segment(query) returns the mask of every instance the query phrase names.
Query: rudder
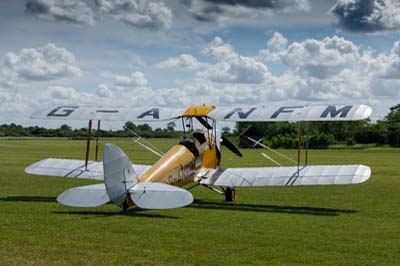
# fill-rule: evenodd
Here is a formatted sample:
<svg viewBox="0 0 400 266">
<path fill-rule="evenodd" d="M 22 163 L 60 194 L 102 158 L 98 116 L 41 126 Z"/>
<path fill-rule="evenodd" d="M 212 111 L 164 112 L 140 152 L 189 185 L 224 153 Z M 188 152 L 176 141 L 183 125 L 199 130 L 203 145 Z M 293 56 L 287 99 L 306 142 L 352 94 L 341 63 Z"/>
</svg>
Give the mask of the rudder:
<svg viewBox="0 0 400 266">
<path fill-rule="evenodd" d="M 111 144 L 106 144 L 104 149 L 103 160 L 103 168 L 105 185 L 109 196 L 112 201 L 119 206 L 123 207 L 126 202 L 128 193 L 128 189 L 137 183 L 137 176 L 132 166 L 132 163 L 127 156 L 118 146 Z"/>
</svg>

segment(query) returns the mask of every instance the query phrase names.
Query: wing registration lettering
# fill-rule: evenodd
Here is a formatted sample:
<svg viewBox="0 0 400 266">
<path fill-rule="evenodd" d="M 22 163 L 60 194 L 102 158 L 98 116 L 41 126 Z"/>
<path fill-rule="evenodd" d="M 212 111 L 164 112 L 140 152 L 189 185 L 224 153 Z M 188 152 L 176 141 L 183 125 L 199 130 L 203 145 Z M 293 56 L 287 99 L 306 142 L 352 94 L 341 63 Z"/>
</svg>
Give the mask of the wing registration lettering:
<svg viewBox="0 0 400 266">
<path fill-rule="evenodd" d="M 139 119 L 143 119 L 145 117 L 149 116 L 153 118 L 154 119 L 159 119 L 159 108 L 154 108 L 144 112 L 138 116 L 136 117 Z"/>
<path fill-rule="evenodd" d="M 79 107 L 73 106 L 61 106 L 54 109 L 47 114 L 47 117 L 67 117 L 77 109 Z"/>
<path fill-rule="evenodd" d="M 116 110 L 96 110 L 96 113 L 117 113 L 120 111 Z"/>
<path fill-rule="evenodd" d="M 228 113 L 224 118 L 225 119 L 230 119 L 233 114 L 237 113 L 240 119 L 246 119 L 253 111 L 257 109 L 257 108 L 254 107 L 252 108 L 246 112 L 244 112 L 242 108 L 236 108 Z"/>
<path fill-rule="evenodd" d="M 331 118 L 336 118 L 339 114 L 341 118 L 346 118 L 349 112 L 352 108 L 353 106 L 350 105 L 342 107 L 341 109 L 337 110 L 336 106 L 332 105 L 331 105 L 327 107 L 321 115 L 320 117 L 323 118 L 327 118 L 329 114 Z"/>
<path fill-rule="evenodd" d="M 294 106 L 290 107 L 282 107 L 280 108 L 272 114 L 271 119 L 275 119 L 279 117 L 278 116 L 282 113 L 293 113 L 296 109 L 300 109 L 305 107 L 303 106 Z"/>
</svg>

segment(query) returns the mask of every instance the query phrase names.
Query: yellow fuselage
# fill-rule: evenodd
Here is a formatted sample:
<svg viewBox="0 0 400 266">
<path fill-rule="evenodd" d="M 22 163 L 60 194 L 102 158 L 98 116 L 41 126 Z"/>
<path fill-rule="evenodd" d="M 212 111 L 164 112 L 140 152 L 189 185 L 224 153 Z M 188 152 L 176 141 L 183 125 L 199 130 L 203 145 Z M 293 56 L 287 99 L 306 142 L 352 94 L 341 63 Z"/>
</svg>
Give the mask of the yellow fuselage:
<svg viewBox="0 0 400 266">
<path fill-rule="evenodd" d="M 208 136 L 206 133 L 204 134 L 206 141 L 201 144 L 193 138 L 191 140 L 195 143 L 198 152 L 197 156 L 187 147 L 183 144 L 179 144 L 174 146 L 148 170 L 138 178 L 140 182 L 159 182 L 181 187 L 185 185 L 193 182 L 197 172 L 202 168 L 216 168 L 219 163 L 216 146 L 212 136 Z"/>
</svg>

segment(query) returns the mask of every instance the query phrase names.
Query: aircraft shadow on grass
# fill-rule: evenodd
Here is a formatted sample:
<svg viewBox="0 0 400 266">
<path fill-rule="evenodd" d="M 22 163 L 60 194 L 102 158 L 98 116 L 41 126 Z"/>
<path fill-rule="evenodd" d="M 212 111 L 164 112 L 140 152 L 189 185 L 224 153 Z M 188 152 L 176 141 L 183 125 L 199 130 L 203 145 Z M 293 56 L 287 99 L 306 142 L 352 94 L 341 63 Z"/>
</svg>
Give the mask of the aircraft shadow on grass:
<svg viewBox="0 0 400 266">
<path fill-rule="evenodd" d="M 0 198 L 0 201 L 21 202 L 56 202 L 56 197 L 52 197 L 36 196 L 8 196 L 10 197 L 6 197 Z"/>
<path fill-rule="evenodd" d="M 337 216 L 340 214 L 348 214 L 357 213 L 357 211 L 349 209 L 324 208 L 320 207 L 291 206 L 271 205 L 247 204 L 233 202 L 220 202 L 199 200 L 195 200 L 192 204 L 186 207 L 193 208 L 205 209 L 226 210 L 238 211 L 253 212 L 263 212 L 276 213 L 297 214 L 319 216 Z"/>
<path fill-rule="evenodd" d="M 131 208 L 127 213 L 123 213 L 119 211 L 115 212 L 97 211 L 90 211 L 86 210 L 80 211 L 52 211 L 52 213 L 58 214 L 75 215 L 98 216 L 110 217 L 111 216 L 129 216 L 153 218 L 161 218 L 174 219 L 178 219 L 178 217 L 163 215 L 146 213 L 142 212 L 146 210 L 144 210 L 137 208 Z M 43 202 L 45 203 L 49 202 L 53 203 L 57 202 L 56 197 L 32 196 L 10 196 L 1 198 L 0 197 L 0 201 L 13 202 Z"/>
<path fill-rule="evenodd" d="M 282 213 L 289 214 L 297 214 L 319 216 L 337 216 L 341 214 L 348 214 L 357 213 L 358 211 L 347 209 L 326 208 L 318 207 L 292 206 L 270 205 L 248 204 L 233 202 L 229 202 L 207 201 L 195 199 L 192 204 L 187 206 L 187 208 L 193 208 L 215 210 L 228 210 L 233 211 L 256 212 Z M 127 213 L 117 212 L 86 211 L 88 210 L 80 211 L 56 211 L 52 213 L 65 214 L 83 215 L 106 216 L 114 216 L 123 215 L 153 218 L 161 218 L 178 219 L 178 217 L 145 213 L 145 210 L 137 208 L 130 208 Z M 27 202 L 56 202 L 56 197 L 30 196 L 10 196 L 8 197 L 0 198 L 0 201 Z"/>
<path fill-rule="evenodd" d="M 56 214 L 75 215 L 94 216 L 99 217 L 99 216 L 103 217 L 122 216 L 130 216 L 135 217 L 152 218 L 173 219 L 179 219 L 179 217 L 171 216 L 156 214 L 144 213 L 142 212 L 143 210 L 136 208 L 134 208 L 129 210 L 125 213 L 118 211 L 120 212 L 113 212 L 91 211 L 57 211 L 51 212 Z"/>
</svg>

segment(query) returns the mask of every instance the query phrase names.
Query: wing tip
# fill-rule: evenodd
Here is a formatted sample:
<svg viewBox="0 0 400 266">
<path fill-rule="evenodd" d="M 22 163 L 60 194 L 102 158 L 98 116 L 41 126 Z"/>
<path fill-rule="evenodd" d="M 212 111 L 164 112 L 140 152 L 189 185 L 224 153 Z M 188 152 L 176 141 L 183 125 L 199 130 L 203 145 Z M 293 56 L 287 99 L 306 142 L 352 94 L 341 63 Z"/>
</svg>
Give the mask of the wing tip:
<svg viewBox="0 0 400 266">
<path fill-rule="evenodd" d="M 357 168 L 358 175 L 357 173 L 358 178 L 357 178 L 355 183 L 357 184 L 359 183 L 363 183 L 367 181 L 370 177 L 372 172 L 370 167 L 365 165 L 359 165 L 358 170 Z"/>
<path fill-rule="evenodd" d="M 25 168 L 24 171 L 27 174 L 39 174 L 35 171 L 37 167 L 38 166 L 45 160 L 47 159 L 43 159 L 43 160 L 38 161 L 34 163 L 33 163 Z"/>
<path fill-rule="evenodd" d="M 367 105 L 361 104 L 363 105 L 360 105 L 359 109 L 362 111 L 361 120 L 367 119 L 368 118 L 372 115 L 373 111 L 371 107 Z"/>
</svg>

